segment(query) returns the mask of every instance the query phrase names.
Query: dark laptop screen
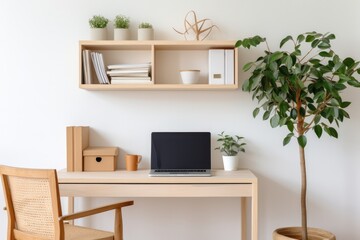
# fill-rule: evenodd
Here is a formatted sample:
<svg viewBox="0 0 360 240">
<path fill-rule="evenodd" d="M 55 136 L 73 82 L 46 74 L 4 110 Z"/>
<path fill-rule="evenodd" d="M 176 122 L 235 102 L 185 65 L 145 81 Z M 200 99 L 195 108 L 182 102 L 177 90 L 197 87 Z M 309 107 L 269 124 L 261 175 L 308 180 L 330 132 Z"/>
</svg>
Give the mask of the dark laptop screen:
<svg viewBox="0 0 360 240">
<path fill-rule="evenodd" d="M 151 169 L 211 169 L 211 136 L 209 132 L 153 132 L 151 138 Z"/>
</svg>

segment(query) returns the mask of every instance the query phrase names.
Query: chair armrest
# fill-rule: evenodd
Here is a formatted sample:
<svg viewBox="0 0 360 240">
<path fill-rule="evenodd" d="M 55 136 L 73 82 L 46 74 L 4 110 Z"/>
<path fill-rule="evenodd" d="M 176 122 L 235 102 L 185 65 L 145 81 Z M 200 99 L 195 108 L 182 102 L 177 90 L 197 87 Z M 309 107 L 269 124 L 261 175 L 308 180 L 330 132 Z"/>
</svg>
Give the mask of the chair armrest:
<svg viewBox="0 0 360 240">
<path fill-rule="evenodd" d="M 134 202 L 132 201 L 125 201 L 127 202 L 122 202 L 108 205 L 92 209 L 79 212 L 71 214 L 61 216 L 58 221 L 72 220 L 89 216 L 100 213 L 105 212 L 111 210 L 117 209 L 121 209 L 123 207 L 129 206 L 134 204 Z"/>
</svg>

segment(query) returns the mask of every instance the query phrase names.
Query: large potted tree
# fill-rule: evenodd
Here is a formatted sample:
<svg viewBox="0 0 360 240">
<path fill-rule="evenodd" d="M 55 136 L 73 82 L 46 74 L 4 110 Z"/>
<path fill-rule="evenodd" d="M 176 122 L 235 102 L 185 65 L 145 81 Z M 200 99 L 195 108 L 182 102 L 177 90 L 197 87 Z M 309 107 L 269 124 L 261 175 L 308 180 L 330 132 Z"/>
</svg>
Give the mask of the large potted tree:
<svg viewBox="0 0 360 240">
<path fill-rule="evenodd" d="M 270 50 L 265 38 L 256 36 L 237 41 L 236 46 L 246 48 L 255 47 L 262 43 L 266 43 L 266 50 L 256 61 L 247 63 L 243 67 L 244 72 L 252 69 L 250 76 L 242 85 L 243 90 L 252 93 L 252 97 L 257 100 L 259 106 L 254 109 L 253 114 L 254 118 L 263 110 L 262 120 L 269 120 L 271 127 L 286 127 L 289 132 L 283 140 L 283 146 L 287 145 L 292 139 L 296 140 L 299 148 L 301 175 L 301 227 L 276 229 L 273 234 L 273 239 L 300 239 L 304 240 L 323 239 L 335 239 L 334 235 L 329 232 L 320 229 L 308 228 L 307 223 L 306 190 L 307 186 L 305 152 L 307 141 L 306 134 L 313 130 L 319 139 L 326 133 L 330 136 L 337 138 L 338 134 L 333 125 L 339 126 L 349 115 L 345 110 L 351 103 L 342 99 L 342 91 L 348 87 L 360 87 L 360 83 L 355 77 L 360 73 L 359 62 L 349 57 L 342 59 L 331 49 L 331 42 L 336 36 L 329 33 L 323 34 L 315 32 L 308 32 L 295 37 L 289 36 L 285 37 L 280 43 L 280 50 L 274 52 Z M 285 44 L 291 50 L 282 50 Z"/>
</svg>

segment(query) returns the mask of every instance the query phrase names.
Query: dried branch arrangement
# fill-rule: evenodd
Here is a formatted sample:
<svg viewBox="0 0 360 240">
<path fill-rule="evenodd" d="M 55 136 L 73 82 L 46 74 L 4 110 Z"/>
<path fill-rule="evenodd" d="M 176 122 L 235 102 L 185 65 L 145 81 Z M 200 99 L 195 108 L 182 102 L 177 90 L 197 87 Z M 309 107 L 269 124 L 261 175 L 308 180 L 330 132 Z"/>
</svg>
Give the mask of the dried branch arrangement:
<svg viewBox="0 0 360 240">
<path fill-rule="evenodd" d="M 212 20 L 208 19 L 204 19 L 198 20 L 196 13 L 192 10 L 186 14 L 184 21 L 184 25 L 185 31 L 181 32 L 173 28 L 176 32 L 184 36 L 184 37 L 187 41 L 190 34 L 194 34 L 196 40 L 203 40 L 207 37 L 208 37 L 214 27 L 218 28 L 217 26 L 212 24 L 209 27 L 206 23 Z M 190 18 L 193 17 L 193 22 L 192 22 L 187 18 Z"/>
</svg>

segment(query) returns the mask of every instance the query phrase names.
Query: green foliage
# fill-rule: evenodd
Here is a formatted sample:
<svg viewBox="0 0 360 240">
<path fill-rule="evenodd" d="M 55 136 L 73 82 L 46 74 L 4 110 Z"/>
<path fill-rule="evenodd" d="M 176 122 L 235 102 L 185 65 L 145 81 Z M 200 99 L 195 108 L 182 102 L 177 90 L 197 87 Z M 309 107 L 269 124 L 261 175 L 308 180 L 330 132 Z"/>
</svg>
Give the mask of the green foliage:
<svg viewBox="0 0 360 240">
<path fill-rule="evenodd" d="M 222 144 L 218 147 L 214 149 L 217 150 L 219 150 L 227 156 L 236 156 L 241 150 L 241 152 L 245 152 L 245 148 L 243 147 L 247 144 L 244 141 L 244 137 L 242 137 L 235 135 L 234 137 L 226 134 L 225 135 L 223 131 L 221 134 L 218 134 L 219 137 L 217 141 Z"/>
<path fill-rule="evenodd" d="M 114 20 L 114 24 L 115 28 L 119 28 L 128 29 L 129 27 L 130 21 L 129 17 L 128 17 L 121 15 L 117 15 Z"/>
<path fill-rule="evenodd" d="M 98 15 L 94 15 L 90 20 L 89 18 L 89 24 L 91 28 L 106 28 L 107 25 L 109 21 L 108 19 L 102 16 Z"/>
<path fill-rule="evenodd" d="M 340 123 L 350 115 L 345 110 L 351 103 L 343 100 L 342 93 L 347 87 L 360 87 L 360 83 L 356 78 L 360 72 L 359 62 L 349 57 L 343 60 L 331 49 L 331 41 L 335 39 L 335 35 L 328 33 L 323 34 L 315 32 L 309 32 L 299 35 L 295 38 L 288 36 L 281 40 L 280 44 L 280 50 L 273 52 L 269 48 L 265 38 L 257 36 L 237 41 L 236 47 L 251 48 L 265 42 L 267 47 L 263 55 L 259 56 L 255 62 L 246 63 L 243 68 L 244 71 L 252 70 L 250 77 L 243 84 L 242 89 L 252 93 L 252 97 L 258 101 L 259 105 L 253 112 L 254 117 L 258 116 L 261 110 L 264 112 L 262 116 L 263 120 L 269 120 L 272 128 L 286 126 L 290 133 L 283 139 L 283 145 L 288 144 L 294 136 L 301 147 L 305 147 L 307 142 L 305 135 L 308 131 L 313 130 L 318 138 L 322 137 L 324 132 L 330 136 L 337 138 L 339 133 L 331 126 L 335 123 L 339 128 Z M 292 50 L 288 51 L 281 50 L 287 44 L 292 44 Z"/>
<path fill-rule="evenodd" d="M 146 22 L 143 22 L 139 24 L 138 28 L 152 28 L 152 25 L 150 23 Z"/>
</svg>

